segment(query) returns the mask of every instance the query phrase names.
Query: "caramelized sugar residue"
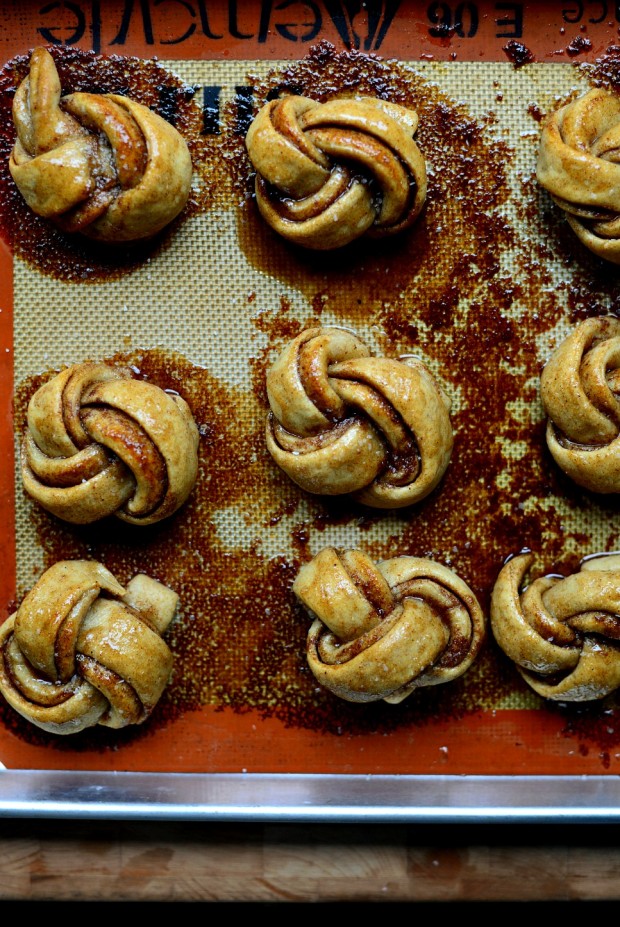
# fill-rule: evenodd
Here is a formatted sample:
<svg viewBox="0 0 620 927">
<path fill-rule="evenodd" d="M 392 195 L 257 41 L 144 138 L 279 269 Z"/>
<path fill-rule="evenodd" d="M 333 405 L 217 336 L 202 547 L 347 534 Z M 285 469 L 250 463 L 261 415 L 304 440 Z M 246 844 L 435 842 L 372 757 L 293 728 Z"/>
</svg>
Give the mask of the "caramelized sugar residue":
<svg viewBox="0 0 620 927">
<path fill-rule="evenodd" d="M 167 635 L 176 657 L 175 676 L 147 726 L 113 733 L 100 728 L 61 742 L 36 731 L 0 704 L 0 719 L 23 737 L 61 749 L 108 748 L 142 736 L 184 712 L 208 703 L 280 718 L 288 725 L 341 734 L 379 732 L 447 720 L 525 691 L 524 684 L 490 639 L 474 669 L 456 682 L 419 691 L 396 708 L 382 703 L 354 707 L 319 690 L 304 661 L 308 618 L 292 600 L 291 585 L 297 570 L 330 527 L 354 525 L 360 546 L 375 559 L 406 553 L 431 557 L 454 568 L 473 588 L 487 614 L 492 585 L 506 556 L 528 546 L 540 556 L 545 572 L 569 573 L 592 548 L 592 535 L 574 524 L 609 526 L 603 549 L 619 548 L 618 503 L 592 496 L 564 479 L 547 454 L 538 391 L 541 359 L 559 321 L 619 311 L 618 270 L 584 252 L 535 180 L 534 168 L 520 179 L 521 197 L 510 193 L 515 152 L 493 132 L 493 117 L 478 122 L 410 68 L 322 44 L 305 59 L 253 82 L 256 106 L 277 92 L 303 93 L 320 100 L 342 93 L 370 93 L 417 109 L 421 120 L 416 138 L 429 163 L 429 193 L 425 211 L 411 231 L 391 242 L 363 244 L 332 256 L 301 253 L 263 226 L 252 197 L 252 176 L 235 107 L 227 111 L 219 141 L 198 140 L 192 101 L 180 91 L 179 105 L 198 160 L 220 157 L 228 175 L 221 201 L 238 210 L 238 244 L 256 269 L 296 288 L 308 306 L 304 319 L 284 295 L 271 312 L 257 312 L 248 293 L 246 310 L 269 345 L 248 360 L 250 389 L 223 386 L 207 370 L 162 350 L 134 352 L 113 358 L 187 398 L 202 432 L 199 480 L 187 505 L 166 524 L 134 530 L 117 522 L 81 528 L 65 525 L 33 506 L 29 509 L 48 565 L 65 556 L 100 558 L 124 582 L 142 568 L 179 591 L 182 613 Z M 385 355 L 422 354 L 454 402 L 455 451 L 439 489 L 414 509 L 388 515 L 390 531 L 378 542 L 372 530 L 385 515 L 353 506 L 348 500 L 309 497 L 292 485 L 267 458 L 263 433 L 266 410 L 265 371 L 283 344 L 306 326 L 321 324 L 327 311 L 351 329 L 363 320 Z M 620 742 L 614 728 L 615 702 L 581 708 L 542 704 L 540 709 L 566 717 L 566 736 L 599 745 L 604 765 Z M 262 551 L 264 537 L 288 524 L 290 554 L 268 559 Z M 40 381 L 33 379 L 18 387 L 15 426 L 21 431 L 28 399 Z M 80 54 L 63 62 L 65 80 L 70 84 L 93 60 Z M 617 77 L 616 58 L 592 74 L 593 81 Z M 128 62 L 126 80 L 140 82 L 143 64 Z M 12 86 L 25 64 L 20 61 L 1 77 Z M 16 221 L 11 228 L 17 250 L 24 248 Z M 48 231 L 37 230 L 38 247 L 49 246 Z M 560 284 L 550 269 L 560 263 L 563 272 Z M 1 192 L 18 209 L 6 184 Z M 541 115 L 529 106 L 534 127 Z M 54 246 L 59 268 L 63 245 Z M 208 197 L 191 208 L 209 208 Z M 249 525 L 262 524 L 254 537 Z"/>
</svg>

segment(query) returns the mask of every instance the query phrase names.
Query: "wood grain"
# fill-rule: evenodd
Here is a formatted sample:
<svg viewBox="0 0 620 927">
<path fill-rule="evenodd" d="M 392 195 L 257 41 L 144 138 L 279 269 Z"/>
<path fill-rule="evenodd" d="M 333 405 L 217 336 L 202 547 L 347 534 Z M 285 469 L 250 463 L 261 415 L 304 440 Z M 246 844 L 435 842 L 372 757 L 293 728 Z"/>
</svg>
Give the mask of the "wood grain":
<svg viewBox="0 0 620 927">
<path fill-rule="evenodd" d="M 539 827 L 482 826 L 322 825 L 217 823 L 47 821 L 0 819 L 0 898 L 4 901 L 34 901 L 250 902 L 293 903 L 336 902 L 608 901 L 620 899 L 620 844 L 616 829 L 602 825 Z"/>
</svg>

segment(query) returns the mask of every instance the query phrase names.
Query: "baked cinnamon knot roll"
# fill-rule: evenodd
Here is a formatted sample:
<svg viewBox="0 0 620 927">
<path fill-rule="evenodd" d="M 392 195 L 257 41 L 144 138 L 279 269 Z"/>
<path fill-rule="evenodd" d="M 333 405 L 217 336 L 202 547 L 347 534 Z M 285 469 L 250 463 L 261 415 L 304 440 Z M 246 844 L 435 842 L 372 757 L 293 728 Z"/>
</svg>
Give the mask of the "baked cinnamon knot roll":
<svg viewBox="0 0 620 927">
<path fill-rule="evenodd" d="M 537 180 L 551 195 L 553 199 L 564 212 L 570 225 L 582 244 L 598 256 L 614 263 L 620 262 L 620 98 L 616 93 L 597 87 L 550 114 L 543 123 L 537 166 Z"/>
<path fill-rule="evenodd" d="M 142 723 L 149 717 L 170 680 L 173 667 L 173 655 L 162 636 L 175 616 L 179 598 L 173 590 L 143 574 L 136 575 L 124 589 L 103 565 L 94 561 L 75 560 L 58 562 L 44 573 L 23 600 L 19 608 L 0 628 L 0 691 L 12 708 L 36 726 L 54 734 L 72 734 L 98 724 L 116 729 Z"/>
<path fill-rule="evenodd" d="M 63 96 L 54 60 L 45 48 L 36 48 L 31 54 L 29 75 L 20 84 L 14 98 L 13 115 L 17 136 L 9 164 L 12 177 L 28 205 L 36 214 L 51 220 L 66 232 L 78 232 L 90 238 L 108 242 L 127 242 L 152 237 L 179 215 L 188 200 L 192 177 L 192 161 L 186 142 L 175 128 L 147 107 L 117 94 L 74 93 Z"/>
<path fill-rule="evenodd" d="M 542 697 L 552 700 L 580 702 L 602 698 L 620 687 L 620 555 L 602 555 L 584 560 L 578 572 L 565 577 L 555 575 L 539 576 L 528 584 L 524 583 L 534 559 L 531 552 L 523 552 L 507 560 L 500 572 L 493 589 L 491 605 L 491 628 L 498 645 L 513 662 L 527 684 Z"/>
<path fill-rule="evenodd" d="M 310 493 L 330 496 L 348 494 L 367 506 L 391 509 L 411 505 L 426 497 L 439 483 L 449 463 L 453 445 L 453 436 L 449 413 L 450 402 L 421 360 L 411 357 L 394 359 L 370 356 L 370 350 L 357 336 L 343 329 L 328 327 L 305 330 L 286 346 L 268 373 L 266 386 L 270 408 L 266 430 L 267 447 L 274 460 L 295 483 Z"/>
<path fill-rule="evenodd" d="M 263 105 L 252 123 L 246 137 L 247 152 L 256 172 L 255 190 L 258 208 L 264 218 L 279 234 L 293 242 L 311 249 L 327 250 L 343 246 L 367 233 L 376 236 L 393 235 L 411 226 L 422 210 L 427 190 L 425 161 L 413 137 L 418 125 L 417 113 L 395 104 L 364 96 L 318 103 L 302 96 L 285 96 Z"/>
<path fill-rule="evenodd" d="M 477 657 L 486 635 L 485 619 L 478 601 L 468 585 L 448 568 L 429 560 L 410 556 L 403 556 L 376 563 L 361 551 L 326 548 L 301 568 L 293 584 L 294 593 L 313 618 L 307 639 L 307 656 L 309 667 L 319 683 L 341 698 L 353 702 L 384 701 L 397 704 L 418 688 L 451 682 L 466 672 Z"/>
<path fill-rule="evenodd" d="M 27 412 L 27 425 L 22 444 L 21 469 L 25 491 L 45 509 L 63 520 L 78 524 L 87 524 L 111 515 L 136 525 L 153 524 L 173 514 L 188 498 L 197 478 L 199 433 L 188 405 L 180 395 L 167 392 L 151 382 L 135 379 L 130 370 L 101 363 L 83 363 L 67 368 L 40 387 L 30 400 Z"/>
<path fill-rule="evenodd" d="M 620 492 L 620 320 L 613 317 L 599 317 L 585 320 L 557 347 L 546 364 L 541 375 L 541 398 L 548 420 L 546 435 L 547 443 L 553 457 L 562 470 L 579 485 L 593 492 L 607 494 Z"/>
</svg>

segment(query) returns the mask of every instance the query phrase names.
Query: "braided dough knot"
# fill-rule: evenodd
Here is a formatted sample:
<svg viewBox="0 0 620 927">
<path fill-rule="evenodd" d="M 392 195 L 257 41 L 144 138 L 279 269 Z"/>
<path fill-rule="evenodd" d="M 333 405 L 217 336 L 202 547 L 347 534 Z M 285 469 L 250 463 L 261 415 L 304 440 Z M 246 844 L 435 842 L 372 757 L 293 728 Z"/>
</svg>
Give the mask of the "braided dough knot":
<svg viewBox="0 0 620 927">
<path fill-rule="evenodd" d="M 484 616 L 476 597 L 466 583 L 448 568 L 425 559 L 403 556 L 376 563 L 361 551 L 326 548 L 301 568 L 293 585 L 293 591 L 314 619 L 307 636 L 307 656 L 309 667 L 318 681 L 337 696 L 352 702 L 384 701 L 397 704 L 417 688 L 450 682 L 465 673 L 478 655 L 486 633 Z"/>
<path fill-rule="evenodd" d="M 546 117 L 542 130 L 537 165 L 537 179 L 564 212 L 571 227 L 581 242 L 596 255 L 614 263 L 620 263 L 620 98 L 617 94 L 597 87 Z"/>
<path fill-rule="evenodd" d="M 144 722 L 153 710 L 170 679 L 174 658 L 162 636 L 175 615 L 179 599 L 175 592 L 152 578 L 138 573 L 124 589 L 103 565 L 94 561 L 59 561 L 45 572 L 23 600 L 19 608 L 0 628 L 0 692 L 17 712 L 38 727 L 55 734 L 72 734 L 96 725 L 119 728 Z"/>
<path fill-rule="evenodd" d="M 494 637 L 500 647 L 513 662 L 528 685 L 542 697 L 553 700 L 578 702 L 603 698 L 620 686 L 620 555 L 603 555 L 584 560 L 578 572 L 562 578 L 554 575 L 541 576 L 524 586 L 524 581 L 534 559 L 532 553 L 524 552 L 506 561 L 493 588 L 491 607 L 491 625 Z"/>
<path fill-rule="evenodd" d="M 29 75 L 22 81 L 15 94 L 13 116 L 17 134 L 9 165 L 12 177 L 28 205 L 37 214 L 52 221 L 66 232 L 79 232 L 90 238 L 108 242 L 124 242 L 152 237 L 167 225 L 183 210 L 188 198 L 192 177 L 192 162 L 186 142 L 174 127 L 147 107 L 117 94 L 95 94 L 80 92 L 62 96 L 59 78 L 53 58 L 45 48 L 36 48 L 31 55 Z"/>
<path fill-rule="evenodd" d="M 541 373 L 541 399 L 548 418 L 546 434 L 547 444 L 556 463 L 578 484 L 596 493 L 620 493 L 620 321 L 612 316 L 584 320 L 555 350 Z"/>
<path fill-rule="evenodd" d="M 356 500 L 371 507 L 392 508 L 407 506 L 427 496 L 439 483 L 449 463 L 453 442 L 448 399 L 423 363 L 414 357 L 395 359 L 371 357 L 368 347 L 352 333 L 339 328 L 317 328 L 304 331 L 286 346 L 267 374 L 267 391 L 270 408 L 266 431 L 267 448 L 275 461 L 294 482 L 309 493 L 328 495 L 353 494 Z"/>
<path fill-rule="evenodd" d="M 267 222 L 282 236 L 308 248 L 325 250 L 343 246 L 367 233 L 376 236 L 393 235 L 411 226 L 420 213 L 426 199 L 427 185 L 425 161 L 413 137 L 418 125 L 417 113 L 395 104 L 368 97 L 337 99 L 321 104 L 302 96 L 286 96 L 262 106 L 245 137 L 248 154 L 256 173 L 255 188 L 258 208 Z"/>
<path fill-rule="evenodd" d="M 151 382 L 134 379 L 131 370 L 100 363 L 84 363 L 67 368 L 38 389 L 29 402 L 26 429 L 22 443 L 21 466 L 24 490 L 49 512 L 68 522 L 84 524 L 112 515 L 133 524 L 148 525 L 172 515 L 187 499 L 197 478 L 199 433 L 188 405 L 182 397 L 165 391 Z"/>
</svg>

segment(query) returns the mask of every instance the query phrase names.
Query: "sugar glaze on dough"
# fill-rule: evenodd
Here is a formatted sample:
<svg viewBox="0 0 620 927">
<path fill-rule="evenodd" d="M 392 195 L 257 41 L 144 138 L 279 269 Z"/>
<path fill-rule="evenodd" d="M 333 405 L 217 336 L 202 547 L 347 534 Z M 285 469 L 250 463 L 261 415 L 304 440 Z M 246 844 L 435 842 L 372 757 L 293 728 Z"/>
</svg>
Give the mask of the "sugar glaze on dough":
<svg viewBox="0 0 620 927">
<path fill-rule="evenodd" d="M 414 138 L 418 124 L 418 113 L 396 104 L 366 96 L 338 99 L 320 103 L 306 97 L 287 95 L 263 105 L 255 117 L 246 136 L 247 151 L 256 173 L 255 189 L 258 208 L 266 222 L 281 236 L 305 248 L 325 250 L 341 247 L 365 235 L 383 237 L 396 234 L 410 227 L 420 214 L 426 199 L 427 181 L 425 160 Z"/>
<path fill-rule="evenodd" d="M 101 562 L 83 560 L 59 561 L 48 569 L 24 598 L 18 610 L 0 626 L 0 692 L 15 711 L 39 728 L 54 734 L 67 735 L 98 725 L 116 729 L 143 723 L 151 714 L 170 680 L 173 667 L 173 654 L 162 636 L 175 616 L 178 605 L 178 594 L 161 583 L 143 574 L 136 575 L 124 589 Z"/>
<path fill-rule="evenodd" d="M 620 638 L 620 554 L 602 555 L 585 559 L 577 572 L 564 577 L 553 575 L 540 576 L 525 584 L 535 557 L 531 552 L 525 551 L 506 560 L 493 587 L 490 616 L 493 635 L 501 649 L 513 662 L 526 683 L 543 698 L 558 701 L 580 702 L 604 698 L 620 686 L 620 651 L 617 645 Z"/>
<path fill-rule="evenodd" d="M 548 418 L 546 436 L 548 447 L 558 466 L 580 486 L 599 494 L 620 494 L 620 320 L 610 316 L 587 319 L 578 324 L 553 352 L 541 373 L 541 399 Z"/>
<path fill-rule="evenodd" d="M 25 491 L 47 511 L 70 523 L 87 524 L 112 515 L 136 525 L 149 525 L 171 516 L 187 499 L 197 479 L 199 433 L 188 404 L 181 396 L 167 392 L 152 382 L 136 379 L 129 369 L 98 363 L 83 363 L 66 368 L 40 387 L 29 402 L 21 453 L 21 472 Z"/>
<path fill-rule="evenodd" d="M 402 556 L 375 563 L 362 551 L 326 548 L 301 568 L 293 584 L 293 591 L 313 619 L 308 633 L 306 649 L 309 667 L 319 683 L 344 700 L 355 702 L 383 701 L 398 704 L 416 689 L 450 682 L 465 674 L 478 655 L 486 635 L 485 617 L 474 594 L 467 584 L 450 569 L 427 559 Z"/>
<path fill-rule="evenodd" d="M 449 399 L 424 364 L 417 357 L 388 358 L 371 356 L 368 346 L 355 335 L 344 329 L 329 327 L 308 329 L 287 344 L 267 374 L 267 391 L 270 408 L 266 429 L 266 445 L 274 460 L 297 485 L 311 493 L 329 496 L 350 494 L 358 501 L 371 507 L 391 509 L 407 506 L 422 500 L 437 486 L 447 469 L 453 446 Z"/>
<path fill-rule="evenodd" d="M 90 238 L 109 243 L 119 243 L 147 239 L 159 232 L 181 213 L 187 202 L 192 180 L 192 161 L 186 142 L 174 127 L 146 106 L 120 95 L 79 92 L 61 96 L 61 86 L 53 57 L 44 47 L 32 51 L 29 74 L 16 90 L 13 106 L 13 118 L 18 135 L 9 160 L 10 173 L 28 205 L 36 214 L 52 221 L 66 232 L 78 232 Z"/>
</svg>

